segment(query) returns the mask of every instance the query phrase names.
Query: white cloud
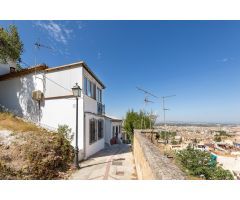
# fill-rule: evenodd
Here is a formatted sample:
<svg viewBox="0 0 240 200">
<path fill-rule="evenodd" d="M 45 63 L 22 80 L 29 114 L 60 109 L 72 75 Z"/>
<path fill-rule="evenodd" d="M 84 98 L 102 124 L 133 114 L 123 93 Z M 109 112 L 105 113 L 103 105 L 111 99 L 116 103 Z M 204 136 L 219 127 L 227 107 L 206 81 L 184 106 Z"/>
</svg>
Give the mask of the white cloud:
<svg viewBox="0 0 240 200">
<path fill-rule="evenodd" d="M 222 62 L 223 63 L 228 62 L 233 59 L 231 58 L 223 58 L 216 61 L 218 62 Z"/>
<path fill-rule="evenodd" d="M 35 23 L 35 25 L 41 28 L 47 32 L 51 37 L 52 38 L 56 41 L 62 43 L 66 45 L 67 44 L 69 39 L 71 39 L 71 34 L 72 36 L 73 30 L 71 29 L 69 29 L 53 21 L 39 21 Z"/>
</svg>

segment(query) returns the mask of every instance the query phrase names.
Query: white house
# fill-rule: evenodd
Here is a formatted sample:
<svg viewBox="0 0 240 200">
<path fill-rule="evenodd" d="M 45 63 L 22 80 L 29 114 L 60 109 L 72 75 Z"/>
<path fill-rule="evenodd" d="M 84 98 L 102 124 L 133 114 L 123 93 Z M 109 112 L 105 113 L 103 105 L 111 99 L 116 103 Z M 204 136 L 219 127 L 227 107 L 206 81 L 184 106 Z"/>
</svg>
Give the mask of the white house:
<svg viewBox="0 0 240 200">
<path fill-rule="evenodd" d="M 78 62 L 57 67 L 49 68 L 45 65 L 41 65 L 15 72 L 11 68 L 11 72 L 6 70 L 6 65 L 0 75 L 0 105 L 4 106 L 13 112 L 17 115 L 37 123 L 46 128 L 56 130 L 59 125 L 68 125 L 72 130 L 72 134 L 75 136 L 76 118 L 76 99 L 73 97 L 71 88 L 77 83 L 82 89 L 82 94 L 78 102 L 78 111 L 79 115 L 78 120 L 78 133 L 79 159 L 84 159 L 104 148 L 106 143 L 109 144 L 113 136 L 121 137 L 121 120 L 105 116 L 105 106 L 103 103 L 103 91 L 106 87 L 91 70 L 84 61 Z M 37 101 L 32 98 L 32 93 L 35 91 L 41 91 L 41 100 Z M 75 137 L 72 143 L 75 144 Z"/>
</svg>

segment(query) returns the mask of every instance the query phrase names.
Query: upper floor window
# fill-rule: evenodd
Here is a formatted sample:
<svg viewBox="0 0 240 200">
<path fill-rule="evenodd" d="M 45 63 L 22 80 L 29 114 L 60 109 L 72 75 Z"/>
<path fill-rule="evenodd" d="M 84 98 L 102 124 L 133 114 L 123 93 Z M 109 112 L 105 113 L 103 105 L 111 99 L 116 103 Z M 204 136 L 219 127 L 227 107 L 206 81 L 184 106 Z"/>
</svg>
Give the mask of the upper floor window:
<svg viewBox="0 0 240 200">
<path fill-rule="evenodd" d="M 84 78 L 84 94 L 87 95 L 87 93 L 88 89 L 87 91 L 88 80 L 85 76 Z"/>
<path fill-rule="evenodd" d="M 96 84 L 90 81 L 88 78 L 84 77 L 84 91 L 85 95 L 86 95 L 94 99 L 96 99 Z"/>
</svg>

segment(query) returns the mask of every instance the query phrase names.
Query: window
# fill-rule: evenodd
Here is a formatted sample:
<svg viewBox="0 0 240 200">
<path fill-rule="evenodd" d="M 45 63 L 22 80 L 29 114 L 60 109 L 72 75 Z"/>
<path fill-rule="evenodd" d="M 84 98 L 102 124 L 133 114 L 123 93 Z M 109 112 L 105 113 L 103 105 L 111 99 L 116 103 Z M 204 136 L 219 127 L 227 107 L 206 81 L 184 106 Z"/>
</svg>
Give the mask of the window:
<svg viewBox="0 0 240 200">
<path fill-rule="evenodd" d="M 118 135 L 118 126 L 116 126 L 116 132 Z"/>
<path fill-rule="evenodd" d="M 97 140 L 96 135 L 96 120 L 94 119 L 90 119 L 89 124 L 89 143 L 91 144 Z"/>
<path fill-rule="evenodd" d="M 86 95 L 96 100 L 96 95 L 97 97 L 96 92 L 96 84 L 90 81 L 88 78 L 84 77 L 84 91 L 85 95 Z"/>
<path fill-rule="evenodd" d="M 88 80 L 85 76 L 84 78 L 84 94 L 87 95 L 87 86 Z"/>
<path fill-rule="evenodd" d="M 103 137 L 103 120 L 99 119 L 101 120 L 98 120 L 98 139 L 104 138 Z"/>
<path fill-rule="evenodd" d="M 91 86 L 91 81 L 87 79 L 87 96 L 91 97 L 92 92 L 91 89 L 92 89 Z"/>
<path fill-rule="evenodd" d="M 101 89 L 97 87 L 97 100 L 100 104 L 102 101 L 102 93 Z"/>
<path fill-rule="evenodd" d="M 96 100 L 96 84 L 94 83 L 92 83 L 92 98 Z"/>
</svg>

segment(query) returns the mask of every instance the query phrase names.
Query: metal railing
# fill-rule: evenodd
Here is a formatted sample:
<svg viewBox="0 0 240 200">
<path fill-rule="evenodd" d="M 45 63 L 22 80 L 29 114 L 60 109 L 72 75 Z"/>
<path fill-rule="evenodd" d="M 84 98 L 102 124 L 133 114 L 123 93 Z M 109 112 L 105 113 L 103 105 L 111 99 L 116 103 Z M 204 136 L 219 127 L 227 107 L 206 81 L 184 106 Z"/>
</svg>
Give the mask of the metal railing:
<svg viewBox="0 0 240 200">
<path fill-rule="evenodd" d="M 101 115 L 105 114 L 105 105 L 101 103 L 98 102 L 97 105 L 97 112 L 100 116 Z"/>
</svg>

